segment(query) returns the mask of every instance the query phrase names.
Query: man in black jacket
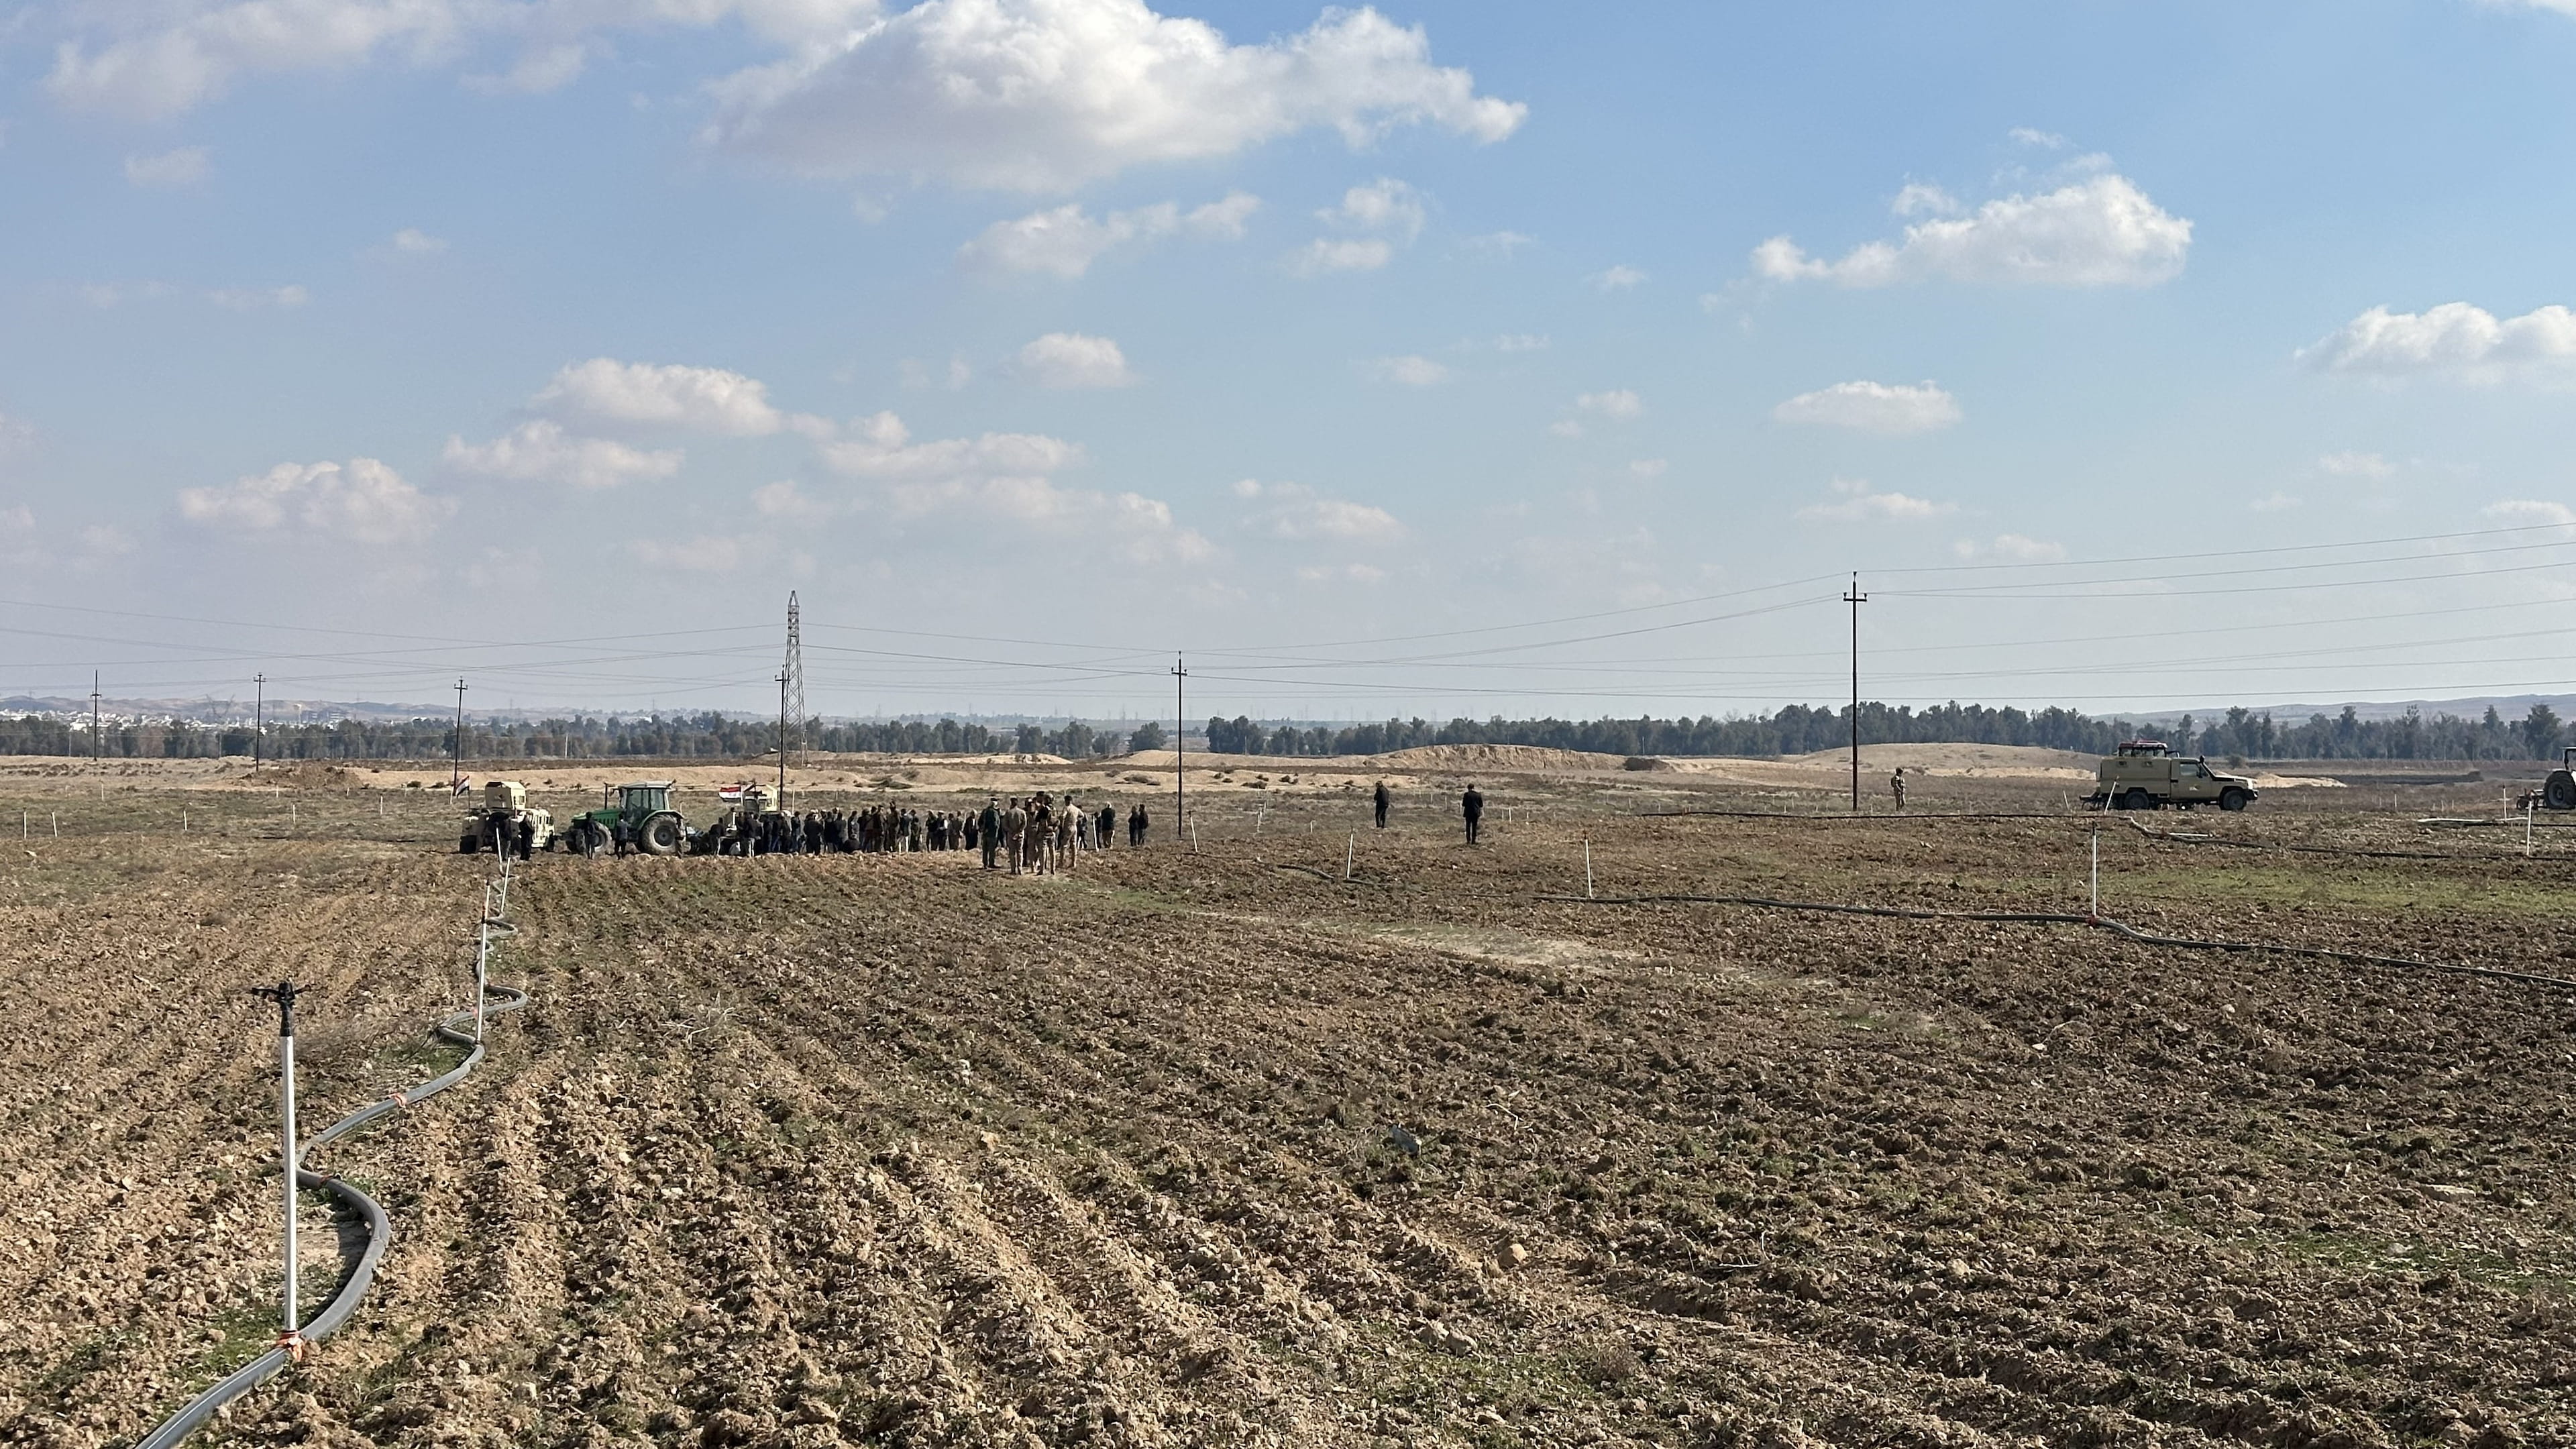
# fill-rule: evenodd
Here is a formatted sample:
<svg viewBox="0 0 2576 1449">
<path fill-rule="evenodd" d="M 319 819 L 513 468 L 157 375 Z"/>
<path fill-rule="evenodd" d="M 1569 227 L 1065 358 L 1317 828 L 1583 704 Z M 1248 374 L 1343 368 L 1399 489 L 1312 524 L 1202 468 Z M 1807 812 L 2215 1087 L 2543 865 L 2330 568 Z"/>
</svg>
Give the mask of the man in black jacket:
<svg viewBox="0 0 2576 1449">
<path fill-rule="evenodd" d="M 1375 787 L 1373 795 L 1374 817 L 1375 828 L 1386 829 L 1391 803 L 1391 792 L 1384 781 L 1380 780 Z"/>
<path fill-rule="evenodd" d="M 1480 834 L 1480 823 L 1485 803 L 1481 794 L 1471 782 L 1462 796 L 1462 804 L 1467 844 L 1474 845 L 1478 843 Z"/>
</svg>

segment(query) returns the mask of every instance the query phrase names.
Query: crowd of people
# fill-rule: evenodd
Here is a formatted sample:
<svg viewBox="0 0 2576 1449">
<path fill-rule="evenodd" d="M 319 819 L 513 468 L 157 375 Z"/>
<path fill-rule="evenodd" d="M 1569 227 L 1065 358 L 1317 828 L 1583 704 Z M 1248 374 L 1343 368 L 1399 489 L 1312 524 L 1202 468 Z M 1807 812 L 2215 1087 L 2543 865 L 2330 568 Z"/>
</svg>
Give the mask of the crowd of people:
<svg viewBox="0 0 2576 1449">
<path fill-rule="evenodd" d="M 1095 810 L 1042 791 L 1028 797 L 991 797 L 981 810 L 919 809 L 885 803 L 852 810 L 782 811 L 737 807 L 697 834 L 700 853 L 727 855 L 894 853 L 981 851 L 985 868 L 1043 872 L 1063 870 L 1076 853 L 1110 848 L 1122 823 L 1116 806 L 1105 804 Z M 1129 810 L 1124 821 L 1129 848 L 1141 848 L 1151 827 L 1149 814 L 1140 802 Z"/>
</svg>

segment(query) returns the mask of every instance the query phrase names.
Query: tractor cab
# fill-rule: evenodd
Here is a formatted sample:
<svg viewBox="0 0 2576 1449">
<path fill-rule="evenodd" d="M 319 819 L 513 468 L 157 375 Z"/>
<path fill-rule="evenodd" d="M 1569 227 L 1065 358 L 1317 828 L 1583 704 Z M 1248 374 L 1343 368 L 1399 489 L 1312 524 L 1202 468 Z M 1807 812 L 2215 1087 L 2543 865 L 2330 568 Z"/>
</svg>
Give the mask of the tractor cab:
<svg viewBox="0 0 2576 1449">
<path fill-rule="evenodd" d="M 610 787 L 606 791 L 607 803 L 626 821 L 639 821 L 652 815 L 670 810 L 671 781 L 631 783 Z"/>
</svg>

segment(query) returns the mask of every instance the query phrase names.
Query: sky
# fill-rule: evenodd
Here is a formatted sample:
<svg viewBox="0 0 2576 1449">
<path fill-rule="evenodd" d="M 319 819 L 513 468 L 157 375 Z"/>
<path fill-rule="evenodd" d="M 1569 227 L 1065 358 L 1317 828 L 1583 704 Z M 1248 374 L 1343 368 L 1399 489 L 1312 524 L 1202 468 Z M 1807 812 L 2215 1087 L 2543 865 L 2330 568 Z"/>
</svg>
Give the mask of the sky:
<svg viewBox="0 0 2576 1449">
<path fill-rule="evenodd" d="M 1865 697 L 2116 710 L 2576 689 L 2576 186 L 2576 0 L 1558 6 L 1406 0 L 1360 9 L 1230 0 L 364 0 L 35 0 L 0 18 L 0 692 L 246 697 L 443 702 L 464 677 L 473 707 L 774 708 L 787 595 L 799 597 L 809 708 L 830 716 L 952 711 L 1134 717 L 1166 712 L 1185 655 L 1191 717 L 1735 715 L 1848 695 L 1855 635 Z"/>
</svg>

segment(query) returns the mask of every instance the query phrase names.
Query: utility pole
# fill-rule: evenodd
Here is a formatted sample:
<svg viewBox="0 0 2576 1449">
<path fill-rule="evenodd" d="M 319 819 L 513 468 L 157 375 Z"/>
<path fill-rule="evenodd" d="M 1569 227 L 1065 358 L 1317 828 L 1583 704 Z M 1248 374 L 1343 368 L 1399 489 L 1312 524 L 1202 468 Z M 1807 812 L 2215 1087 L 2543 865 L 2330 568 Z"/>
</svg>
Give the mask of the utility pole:
<svg viewBox="0 0 2576 1449">
<path fill-rule="evenodd" d="M 1850 713 L 1851 767 L 1851 812 L 1857 814 L 1861 808 L 1860 775 L 1858 656 L 1858 609 L 1869 597 L 1858 589 L 1856 570 L 1852 575 L 1852 588 L 1841 598 L 1851 606 L 1851 702 Z"/>
<path fill-rule="evenodd" d="M 90 694 L 93 706 L 93 745 L 94 767 L 103 760 L 100 705 L 101 697 L 98 672 L 94 670 L 93 689 Z"/>
<path fill-rule="evenodd" d="M 299 1361 L 303 1356 L 298 1288 L 297 1227 L 299 1159 L 295 1109 L 295 1048 L 294 1009 L 297 996 L 306 988 L 282 980 L 275 988 L 255 988 L 252 994 L 277 1003 L 280 1013 L 279 1044 L 284 1224 L 284 1290 L 281 1333 L 277 1342 Z"/>
<path fill-rule="evenodd" d="M 262 747 L 264 731 L 264 688 L 265 676 L 263 672 L 255 674 L 254 771 L 262 763 Z"/>
<path fill-rule="evenodd" d="M 467 684 L 461 676 L 454 688 L 457 694 L 454 730 L 452 736 L 452 764 L 451 795 L 458 793 L 462 787 L 461 764 L 461 751 L 463 735 L 462 711 Z"/>
<path fill-rule="evenodd" d="M 775 808 L 783 811 L 786 807 L 787 739 L 791 670 L 783 666 L 776 678 L 781 688 L 780 720 L 778 734 L 777 798 Z"/>
<path fill-rule="evenodd" d="M 1176 844 L 1185 830 L 1185 745 L 1186 713 L 1183 694 L 1187 672 L 1181 655 L 1176 653 L 1176 661 L 1171 673 L 1175 679 L 1176 723 L 1174 738 L 1175 760 L 1175 810 L 1174 829 Z"/>
</svg>

